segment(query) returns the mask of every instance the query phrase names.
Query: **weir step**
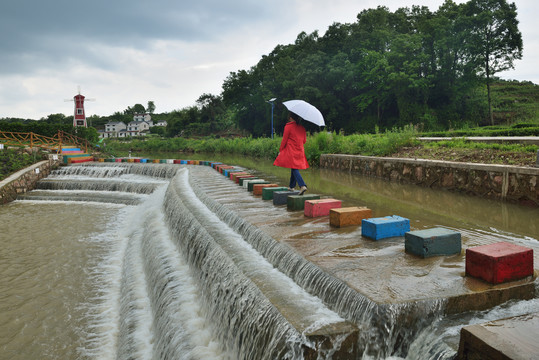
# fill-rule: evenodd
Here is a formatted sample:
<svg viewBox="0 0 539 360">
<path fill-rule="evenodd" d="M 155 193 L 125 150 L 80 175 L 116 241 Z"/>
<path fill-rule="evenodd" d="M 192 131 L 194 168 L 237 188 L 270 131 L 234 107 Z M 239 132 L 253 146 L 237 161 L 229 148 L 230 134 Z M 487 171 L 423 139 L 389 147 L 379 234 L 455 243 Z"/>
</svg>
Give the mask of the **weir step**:
<svg viewBox="0 0 539 360">
<path fill-rule="evenodd" d="M 537 340 L 537 329 L 539 329 L 539 314 L 533 313 L 499 320 L 491 321 L 487 323 L 467 326 L 461 329 L 458 353 L 456 359 L 460 360 L 471 359 L 537 359 L 539 352 L 539 343 Z"/>
</svg>

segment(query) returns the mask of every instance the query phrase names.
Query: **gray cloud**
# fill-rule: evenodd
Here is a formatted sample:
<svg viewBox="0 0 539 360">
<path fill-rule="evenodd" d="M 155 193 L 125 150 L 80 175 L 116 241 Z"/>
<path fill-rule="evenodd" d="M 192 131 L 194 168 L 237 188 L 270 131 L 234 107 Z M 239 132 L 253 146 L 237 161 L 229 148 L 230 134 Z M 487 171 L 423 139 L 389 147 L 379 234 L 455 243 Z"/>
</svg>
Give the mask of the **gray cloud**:
<svg viewBox="0 0 539 360">
<path fill-rule="evenodd" d="M 284 1 L 266 2 L 243 0 L 231 2 L 212 0 L 183 1 L 165 0 L 146 2 L 121 0 L 111 1 L 85 1 L 75 2 L 63 0 L 44 1 L 6 0 L 0 6 L 0 73 L 29 73 L 40 67 L 66 64 L 74 59 L 98 66 L 111 67 L 112 63 L 106 61 L 92 50 L 97 46 L 104 45 L 123 48 L 148 49 L 155 40 L 173 40 L 191 43 L 198 42 L 208 42 L 238 27 L 253 25 L 271 17 L 275 17 Z"/>
</svg>

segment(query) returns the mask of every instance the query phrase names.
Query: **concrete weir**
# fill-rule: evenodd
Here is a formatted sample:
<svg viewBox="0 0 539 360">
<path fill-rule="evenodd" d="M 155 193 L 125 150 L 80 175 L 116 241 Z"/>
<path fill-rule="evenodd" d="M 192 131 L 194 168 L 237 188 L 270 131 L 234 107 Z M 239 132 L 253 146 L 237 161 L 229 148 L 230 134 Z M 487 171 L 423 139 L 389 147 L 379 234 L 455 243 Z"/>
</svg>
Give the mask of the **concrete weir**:
<svg viewBox="0 0 539 360">
<path fill-rule="evenodd" d="M 216 208 L 210 208 L 199 199 L 200 195 L 194 184 L 190 184 L 187 170 L 181 169 L 173 179 L 167 191 L 165 206 L 167 221 L 180 248 L 188 254 L 190 265 L 208 276 L 203 285 L 209 287 L 208 292 L 215 293 L 215 288 L 223 288 L 216 292 L 223 294 L 222 299 L 214 299 L 212 306 L 220 324 L 228 324 L 229 332 L 239 334 L 238 352 L 242 358 L 295 358 L 316 359 L 330 355 L 334 359 L 357 358 L 357 346 L 358 330 L 356 325 L 344 319 L 295 284 L 283 274 L 275 269 L 259 254 L 244 243 L 243 234 L 239 234 L 225 221 L 218 219 Z M 274 352 L 270 355 L 255 353 L 264 349 Z M 199 183 L 198 176 L 194 182 Z M 236 342 L 235 338 L 228 341 Z"/>
<path fill-rule="evenodd" d="M 453 359 L 459 346 L 454 324 L 477 324 L 475 317 L 482 309 L 494 314 L 488 320 L 516 315 L 495 316 L 500 308 L 511 307 L 509 300 L 531 300 L 538 309 L 536 272 L 518 280 L 493 284 L 466 275 L 466 249 L 499 242 L 498 235 L 454 224 L 449 230 L 461 233 L 458 250 L 442 253 L 433 247 L 436 256 L 422 256 L 406 250 L 404 236 L 400 233 L 375 240 L 363 235 L 360 221 L 330 223 L 331 214 L 310 217 L 303 208 L 289 208 L 287 201 L 276 202 L 254 194 L 254 185 L 264 183 L 279 185 L 275 178 L 246 181 L 234 174 L 255 172 L 226 165 L 216 167 L 156 162 L 149 164 L 93 164 L 67 166 L 39 182 L 40 191 L 31 196 L 40 198 L 53 190 L 61 199 L 70 194 L 81 200 L 108 202 L 144 205 L 134 207 L 141 222 L 130 235 L 124 259 L 120 319 L 119 358 L 131 357 L 138 340 L 132 330 L 137 322 L 147 324 L 147 314 L 137 318 L 138 291 L 144 289 L 150 302 L 155 358 L 185 358 L 185 351 L 196 351 L 189 327 L 179 313 L 186 310 L 185 304 L 195 303 L 216 344 L 234 359 Z M 471 359 L 486 346 L 496 350 L 502 341 L 487 342 L 491 339 L 509 339 L 520 336 L 493 327 L 508 327 L 524 321 L 534 334 L 537 327 L 537 317 L 463 328 L 461 344 L 463 358 Z M 380 214 L 380 209 L 369 209 L 346 198 L 342 203 L 357 212 L 369 212 L 369 218 L 396 214 Z M 424 233 L 425 225 L 408 215 L 406 227 L 431 240 L 431 232 Z M 186 286 L 196 290 L 195 300 L 180 299 Z M 539 265 L 539 246 L 530 240 L 527 245 L 534 249 L 534 263 Z M 308 193 L 300 201 L 311 195 L 327 200 L 332 194 L 318 195 Z M 270 195 L 293 194 L 288 191 L 272 191 Z M 528 301 L 515 301 L 520 306 Z M 186 272 L 177 272 L 180 265 Z"/>
<path fill-rule="evenodd" d="M 407 337 L 413 336 L 413 329 L 424 325 L 441 314 L 451 314 L 488 309 L 513 299 L 527 300 L 535 297 L 534 277 L 497 285 L 488 284 L 480 280 L 464 276 L 464 252 L 455 255 L 424 258 L 405 253 L 403 236 L 376 241 L 361 237 L 361 227 L 343 228 L 330 227 L 327 218 L 306 218 L 302 211 L 287 211 L 286 206 L 277 206 L 261 201 L 230 181 L 206 174 L 210 169 L 198 168 L 191 171 L 197 180 L 194 190 L 202 201 L 225 221 L 240 232 L 253 226 L 259 234 L 253 239 L 245 236 L 250 243 L 275 266 L 292 278 L 305 289 L 319 297 L 339 314 L 357 324 L 367 323 L 371 326 L 379 327 L 376 334 L 369 334 L 369 340 L 359 331 L 359 351 L 380 358 L 398 352 Z M 281 260 L 285 257 L 298 255 L 282 255 L 290 248 L 315 267 L 308 270 L 321 273 L 332 279 L 332 286 L 338 284 L 338 292 L 324 285 L 316 284 L 315 275 L 302 275 L 299 269 L 306 265 L 299 260 Z M 387 344 L 385 349 L 367 349 L 362 341 L 379 341 L 383 338 Z M 272 240 L 278 245 L 268 245 Z M 302 264 L 288 265 L 294 261 Z"/>
<path fill-rule="evenodd" d="M 438 256 L 424 259 L 405 252 L 403 237 L 394 237 L 379 241 L 374 241 L 361 235 L 361 227 L 345 228 L 331 228 L 327 218 L 307 218 L 302 211 L 288 211 L 282 206 L 276 206 L 263 202 L 258 198 L 249 195 L 241 188 L 229 182 L 215 184 L 216 180 L 212 176 L 197 175 L 197 184 L 203 188 L 210 199 L 215 200 L 236 213 L 242 218 L 282 244 L 286 244 L 322 270 L 341 280 L 349 287 L 378 304 L 402 304 L 421 301 L 440 300 L 444 301 L 444 312 L 451 313 L 487 309 L 511 299 L 529 299 L 534 297 L 534 281 L 532 277 L 504 284 L 492 285 L 477 279 L 465 276 L 464 250 L 459 254 L 448 256 Z M 195 169 L 197 173 L 210 169 Z"/>
</svg>

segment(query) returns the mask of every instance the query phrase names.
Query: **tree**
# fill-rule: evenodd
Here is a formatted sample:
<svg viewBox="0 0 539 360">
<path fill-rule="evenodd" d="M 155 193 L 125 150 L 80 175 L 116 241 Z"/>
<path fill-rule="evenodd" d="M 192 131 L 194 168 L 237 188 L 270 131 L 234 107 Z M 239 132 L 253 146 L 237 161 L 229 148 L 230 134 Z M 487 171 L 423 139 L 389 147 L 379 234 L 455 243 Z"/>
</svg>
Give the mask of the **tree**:
<svg viewBox="0 0 539 360">
<path fill-rule="evenodd" d="M 125 111 L 124 109 L 124 114 L 127 115 L 142 114 L 146 113 L 146 110 L 143 105 L 139 104 L 136 104 L 132 107 L 128 107 Z"/>
<path fill-rule="evenodd" d="M 153 114 L 155 110 L 156 106 L 155 107 L 154 101 L 148 101 L 147 105 L 147 109 L 146 109 L 149 114 Z"/>
<path fill-rule="evenodd" d="M 499 72 L 514 68 L 514 60 L 521 59 L 523 46 L 522 41 L 522 36 L 518 28 L 516 5 L 513 3 L 508 4 L 505 0 L 471 0 L 467 5 L 467 16 L 470 22 L 470 51 L 479 69 L 481 69 L 486 79 L 489 113 L 491 124 L 493 124 L 493 115 L 492 110 L 490 85 L 492 76 Z"/>
</svg>

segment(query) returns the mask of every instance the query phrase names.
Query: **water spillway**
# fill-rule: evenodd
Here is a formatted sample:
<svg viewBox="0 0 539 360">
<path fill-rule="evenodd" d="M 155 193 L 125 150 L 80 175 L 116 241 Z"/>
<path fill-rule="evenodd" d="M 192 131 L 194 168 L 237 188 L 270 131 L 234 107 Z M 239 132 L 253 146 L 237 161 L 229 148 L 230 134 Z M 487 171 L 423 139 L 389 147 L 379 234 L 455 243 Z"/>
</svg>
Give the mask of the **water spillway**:
<svg viewBox="0 0 539 360">
<path fill-rule="evenodd" d="M 353 286 L 364 270 L 345 258 L 368 264 L 375 258 L 393 268 L 398 263 L 396 245 L 390 241 L 378 248 L 369 242 L 350 244 L 351 230 L 328 231 L 326 225 L 262 201 L 208 167 L 152 164 L 89 164 L 63 167 L 44 181 L 71 185 L 31 192 L 14 206 L 33 205 L 50 214 L 49 206 L 69 206 L 69 212 L 76 216 L 98 214 L 104 204 L 119 213 L 104 230 L 98 245 L 103 248 L 100 261 L 85 271 L 92 274 L 89 282 L 98 289 L 83 305 L 85 324 L 78 332 L 83 340 L 74 351 L 76 355 L 63 358 L 204 359 L 405 359 L 452 359 L 456 350 L 446 338 L 457 334 L 461 322 L 473 323 L 477 312 L 463 316 L 446 315 L 447 297 L 401 301 L 408 293 L 395 293 L 392 301 L 383 302 L 371 295 L 371 290 L 377 286 L 384 288 L 384 273 L 379 274 L 380 282 L 364 282 L 363 289 Z M 539 308 L 536 300 L 507 305 L 479 315 L 485 317 Z M 403 278 L 427 279 L 414 268 L 401 268 L 408 272 L 399 274 Z M 335 271 L 327 271 L 334 264 L 345 267 Z M 451 261 L 442 265 L 450 269 L 456 265 Z M 359 255 L 353 252 L 359 248 L 365 251 Z"/>
</svg>

